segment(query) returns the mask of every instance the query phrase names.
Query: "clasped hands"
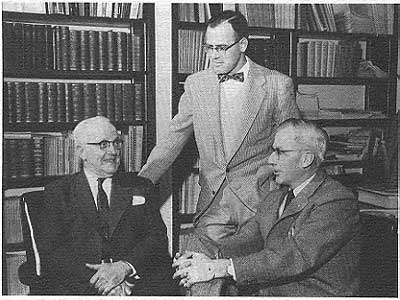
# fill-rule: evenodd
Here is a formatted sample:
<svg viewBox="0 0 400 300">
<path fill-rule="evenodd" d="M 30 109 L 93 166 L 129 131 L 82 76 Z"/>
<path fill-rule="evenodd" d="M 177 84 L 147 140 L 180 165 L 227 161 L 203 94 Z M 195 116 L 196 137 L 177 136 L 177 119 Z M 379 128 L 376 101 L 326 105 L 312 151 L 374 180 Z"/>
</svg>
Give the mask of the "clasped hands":
<svg viewBox="0 0 400 300">
<path fill-rule="evenodd" d="M 194 283 L 210 281 L 215 278 L 219 278 L 223 277 L 228 276 L 227 269 L 228 264 L 229 266 L 229 259 L 212 259 L 205 255 L 205 254 L 193 252 L 186 252 L 182 254 L 178 252 L 174 258 L 172 266 L 176 268 L 176 270 L 173 276 L 174 279 L 181 278 L 179 285 L 183 286 L 187 288 L 191 287 Z"/>
<path fill-rule="evenodd" d="M 132 271 L 129 265 L 121 260 L 117 262 L 96 264 L 86 264 L 86 267 L 98 271 L 90 278 L 90 284 L 94 286 L 98 290 L 98 294 L 102 295 L 117 296 L 126 296 L 131 294 L 134 284 L 128 283 L 125 279 Z"/>
</svg>

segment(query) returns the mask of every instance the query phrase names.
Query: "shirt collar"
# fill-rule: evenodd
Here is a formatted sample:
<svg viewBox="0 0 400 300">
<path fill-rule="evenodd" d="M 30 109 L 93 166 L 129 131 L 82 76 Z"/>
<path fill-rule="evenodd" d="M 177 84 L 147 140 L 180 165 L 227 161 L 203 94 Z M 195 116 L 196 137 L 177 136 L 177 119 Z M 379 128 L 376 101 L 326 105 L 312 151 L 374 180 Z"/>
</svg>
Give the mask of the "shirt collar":
<svg viewBox="0 0 400 300">
<path fill-rule="evenodd" d="M 248 76 L 249 70 L 250 63 L 249 65 L 249 60 L 247 56 L 245 56 L 246 62 L 242 67 L 237 73 L 243 72 L 244 80 L 245 82 Z"/>
<path fill-rule="evenodd" d="M 86 176 L 89 181 L 98 181 L 96 180 L 100 177 L 93 172 L 86 168 L 82 168 L 84 169 L 84 172 Z M 106 177 L 105 181 L 108 181 L 109 178 L 111 181 L 111 177 L 107 178 Z"/>
<path fill-rule="evenodd" d="M 301 184 L 294 189 L 293 188 L 293 193 L 296 198 L 298 194 L 310 183 L 315 176 L 317 174 L 314 174 L 306 180 Z"/>
</svg>

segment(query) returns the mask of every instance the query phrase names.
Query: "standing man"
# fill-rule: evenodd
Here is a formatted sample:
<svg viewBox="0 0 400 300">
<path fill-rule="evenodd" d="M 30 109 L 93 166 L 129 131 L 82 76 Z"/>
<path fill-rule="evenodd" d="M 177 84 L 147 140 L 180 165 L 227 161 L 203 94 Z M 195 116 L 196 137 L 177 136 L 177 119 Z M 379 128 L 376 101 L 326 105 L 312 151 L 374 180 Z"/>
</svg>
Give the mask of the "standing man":
<svg viewBox="0 0 400 300">
<path fill-rule="evenodd" d="M 300 116 L 295 100 L 292 81 L 288 76 L 255 64 L 245 54 L 248 43 L 248 25 L 243 15 L 233 11 L 225 11 L 209 20 L 205 36 L 205 49 L 210 60 L 210 68 L 189 76 L 185 83 L 185 91 L 180 100 L 178 113 L 171 121 L 168 135 L 156 145 L 139 174 L 156 182 L 172 164 L 190 137 L 194 133 L 199 154 L 200 164 L 200 175 L 199 182 L 201 189 L 194 220 L 195 232 L 217 241 L 236 232 L 256 211 L 256 206 L 269 190 L 268 178 L 271 173 L 271 168 L 267 167 L 267 160 L 276 127 L 287 118 Z"/>
<path fill-rule="evenodd" d="M 182 278 L 180 284 L 189 287 L 194 283 L 208 281 L 214 278 L 229 278 L 234 280 L 238 285 L 254 291 L 254 295 L 271 296 L 299 297 L 353 296 L 357 295 L 359 284 L 359 248 L 358 239 L 360 226 L 358 202 L 353 192 L 328 176 L 319 167 L 324 158 L 328 139 L 326 132 L 311 123 L 290 118 L 278 127 L 269 161 L 273 168 L 276 181 L 284 187 L 269 194 L 265 200 L 260 203 L 256 215 L 247 222 L 237 234 L 221 240 L 217 247 L 211 243 L 207 255 L 213 257 L 217 252 L 220 259 L 211 259 L 203 254 L 187 252 L 173 263 L 178 268 L 174 276 Z"/>
<path fill-rule="evenodd" d="M 83 162 L 83 170 L 76 174 L 66 176 L 46 186 L 44 195 L 45 203 L 42 212 L 43 224 L 48 225 L 37 233 L 37 244 L 40 260 L 42 277 L 47 282 L 48 294 L 57 295 L 169 295 L 173 290 L 171 261 L 168 251 L 168 243 L 165 226 L 157 209 L 153 184 L 147 179 L 126 173 L 117 172 L 120 164 L 122 141 L 116 129 L 107 118 L 98 116 L 84 120 L 77 125 L 73 132 L 77 153 Z"/>
</svg>

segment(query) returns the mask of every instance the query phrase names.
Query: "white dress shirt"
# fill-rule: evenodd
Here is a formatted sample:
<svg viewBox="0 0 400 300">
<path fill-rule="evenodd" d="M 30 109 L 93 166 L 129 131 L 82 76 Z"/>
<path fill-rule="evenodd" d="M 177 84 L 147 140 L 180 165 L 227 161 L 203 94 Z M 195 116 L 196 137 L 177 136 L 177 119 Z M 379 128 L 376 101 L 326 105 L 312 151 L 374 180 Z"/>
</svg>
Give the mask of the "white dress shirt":
<svg viewBox="0 0 400 300">
<path fill-rule="evenodd" d="M 97 205 L 98 185 L 98 181 L 97 181 L 99 177 L 95 174 L 89 170 L 84 168 L 84 172 L 88 181 L 90 188 L 96 207 L 97 209 Z M 103 183 L 103 188 L 107 196 L 108 204 L 110 207 L 111 188 L 112 182 L 112 178 L 110 177 L 111 178 L 106 178 Z"/>
<path fill-rule="evenodd" d="M 244 81 L 242 82 L 230 79 L 220 84 L 220 105 L 221 123 L 225 153 L 229 156 L 234 149 L 233 148 L 238 138 L 240 132 L 241 122 L 242 107 L 244 103 L 244 97 L 237 97 L 244 88 L 247 83 L 247 81 L 249 70 L 249 63 L 246 57 L 246 63 L 237 73 L 243 72 L 244 77 Z"/>
</svg>

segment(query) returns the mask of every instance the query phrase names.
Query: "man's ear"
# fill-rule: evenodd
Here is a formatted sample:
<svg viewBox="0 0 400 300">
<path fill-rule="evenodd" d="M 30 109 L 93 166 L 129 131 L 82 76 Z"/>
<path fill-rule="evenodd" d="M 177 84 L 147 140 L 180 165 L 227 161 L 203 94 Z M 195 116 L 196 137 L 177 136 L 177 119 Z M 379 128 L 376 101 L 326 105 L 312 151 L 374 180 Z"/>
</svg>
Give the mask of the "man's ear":
<svg viewBox="0 0 400 300">
<path fill-rule="evenodd" d="M 83 147 L 81 145 L 77 145 L 75 149 L 76 150 L 76 154 L 74 155 L 76 155 L 82 159 L 83 160 L 85 159 L 84 155 L 84 151 L 85 152 Z"/>
<path fill-rule="evenodd" d="M 301 160 L 302 158 L 302 167 L 305 169 L 311 166 L 314 161 L 315 157 L 315 155 L 314 154 L 310 152 L 307 152 L 303 154 Z"/>
<path fill-rule="evenodd" d="M 240 50 L 243 54 L 245 52 L 248 46 L 248 39 L 244 37 L 243 36 L 240 42 L 239 41 L 240 46 Z"/>
</svg>

